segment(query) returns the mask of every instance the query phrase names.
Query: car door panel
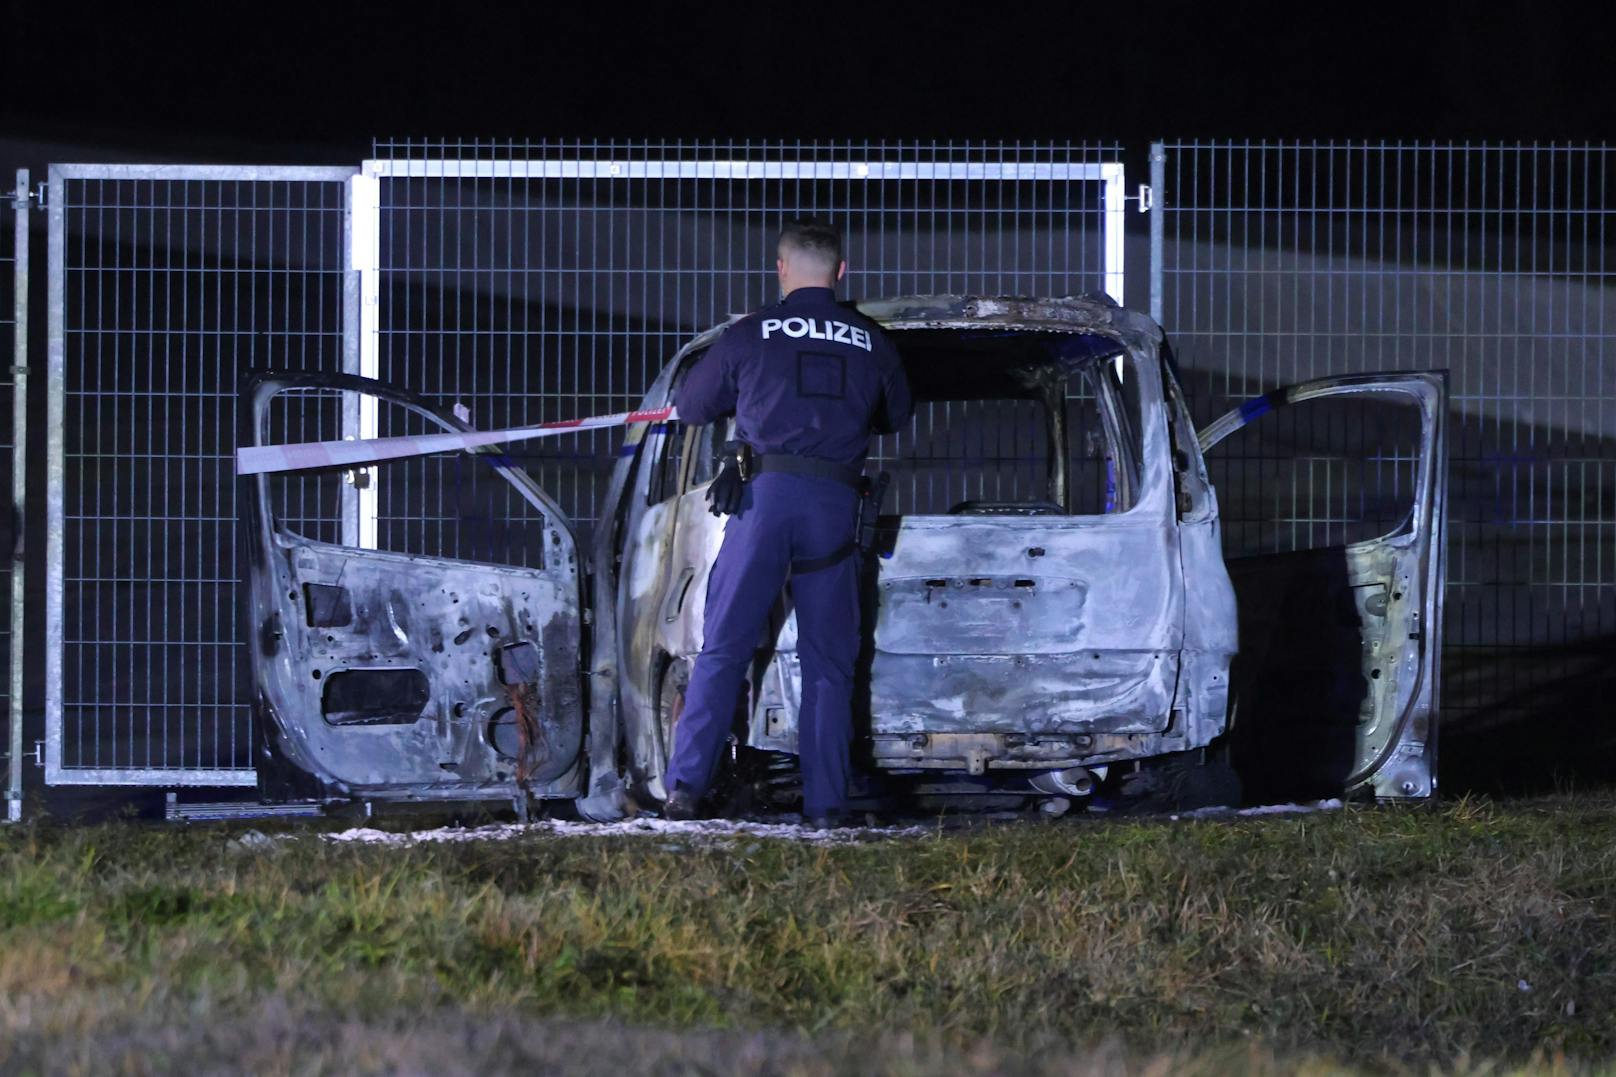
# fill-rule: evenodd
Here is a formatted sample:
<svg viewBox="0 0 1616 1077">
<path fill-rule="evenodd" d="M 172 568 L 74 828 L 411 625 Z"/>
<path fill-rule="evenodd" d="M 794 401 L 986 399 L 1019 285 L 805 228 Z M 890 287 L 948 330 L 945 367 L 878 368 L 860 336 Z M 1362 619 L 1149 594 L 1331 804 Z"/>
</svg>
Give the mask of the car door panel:
<svg viewBox="0 0 1616 1077">
<path fill-rule="evenodd" d="M 506 463 L 493 456 L 477 468 L 494 467 L 517 491 L 534 526 L 522 532 L 524 565 L 502 565 L 346 545 L 288 527 L 270 494 L 270 476 L 248 479 L 249 607 L 261 783 L 285 792 L 371 799 L 505 799 L 524 789 L 539 796 L 575 793 L 584 731 L 580 660 L 583 616 L 579 565 L 569 524 L 550 500 Z M 250 388 L 251 443 L 261 442 L 272 401 L 280 394 L 364 394 L 444 429 L 459 428 L 412 396 L 363 379 L 329 375 L 285 375 L 256 379 Z M 433 548 L 453 545 L 442 536 L 455 523 L 452 507 Z M 419 536 L 423 523 L 409 520 L 401 531 Z"/>
<path fill-rule="evenodd" d="M 1201 431 L 1204 450 L 1283 408 L 1298 409 L 1291 421 L 1307 438 L 1306 474 L 1346 486 L 1342 476 L 1377 467 L 1376 482 L 1333 494 L 1336 513 L 1290 509 L 1289 527 L 1326 536 L 1305 548 L 1228 558 L 1239 610 L 1240 650 L 1232 671 L 1233 745 L 1248 790 L 1267 799 L 1335 795 L 1362 789 L 1384 798 L 1425 797 L 1434 792 L 1445 517 L 1446 379 L 1443 373 L 1396 373 L 1322 379 L 1270 393 L 1247 403 Z M 1323 429 L 1341 422 L 1309 422 L 1310 403 L 1357 399 L 1402 406 L 1418 431 L 1381 441 L 1377 431 Z M 1408 508 L 1393 511 L 1383 534 L 1354 534 L 1348 517 L 1380 493 L 1367 485 L 1404 486 Z M 1269 501 L 1304 500 L 1294 481 L 1263 494 Z M 1265 449 L 1244 462 L 1248 470 L 1259 470 L 1273 454 Z M 1219 487 L 1227 511 L 1232 492 Z"/>
</svg>

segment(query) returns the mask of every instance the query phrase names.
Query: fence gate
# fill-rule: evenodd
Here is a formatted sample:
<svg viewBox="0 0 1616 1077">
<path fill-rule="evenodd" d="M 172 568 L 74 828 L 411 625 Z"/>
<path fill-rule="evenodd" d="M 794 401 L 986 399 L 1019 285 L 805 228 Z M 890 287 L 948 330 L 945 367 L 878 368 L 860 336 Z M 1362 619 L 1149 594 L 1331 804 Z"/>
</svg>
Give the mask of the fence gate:
<svg viewBox="0 0 1616 1077">
<path fill-rule="evenodd" d="M 237 551 L 235 476 L 238 377 L 250 368 L 354 369 L 343 329 L 358 294 L 345 270 L 348 183 L 355 169 L 58 165 L 50 169 L 48 390 L 49 460 L 46 639 L 46 781 L 53 784 L 140 785 L 254 785 Z"/>
<path fill-rule="evenodd" d="M 363 268 L 361 370 L 466 409 L 479 428 L 511 426 L 633 407 L 665 361 L 694 333 L 776 297 L 772 241 L 787 218 L 827 214 L 844 233 L 850 270 L 844 296 L 950 293 L 1055 295 L 1105 292 L 1122 302 L 1124 180 L 1119 146 L 924 143 L 602 142 L 498 143 L 378 142 L 364 168 L 355 207 L 356 263 Z M 517 455 L 589 538 L 614 458 L 616 434 L 603 432 L 523 448 Z M 410 525 L 398 508 L 422 503 L 398 488 L 418 477 L 407 471 L 400 479 L 382 473 L 361 493 L 364 542 L 395 548 Z"/>
<path fill-rule="evenodd" d="M 379 378 L 463 409 L 484 429 L 628 408 L 664 363 L 693 333 L 773 298 L 772 238 L 787 217 L 827 213 L 847 237 L 851 297 L 923 293 L 1122 294 L 1124 181 L 1118 146 L 902 143 L 441 143 L 379 142 L 361 169 L 54 166 L 50 174 L 50 545 L 47 552 L 46 775 L 48 783 L 252 785 L 253 777 L 235 533 L 236 379 L 249 367 L 344 370 Z M 311 533 L 353 544 L 454 557 L 479 531 L 464 488 L 427 459 L 345 486 L 318 476 L 281 507 Z M 589 537 L 617 446 L 611 433 L 549 442 L 519 457 Z M 276 441 L 334 436 L 307 421 L 366 436 L 378 432 L 378 416 L 323 410 Z"/>
<path fill-rule="evenodd" d="M 26 383 L 28 291 L 28 216 L 31 179 L 27 170 L 16 171 L 14 193 L 0 200 L 0 321 L 0 361 L 10 360 L 0 371 L 0 489 L 0 503 L 8 506 L 0 553 L 0 621 L 0 749 L 6 761 L 7 822 L 21 819 L 23 750 L 22 710 L 23 646 L 23 589 L 19 570 L 23 553 L 24 494 L 26 486 Z"/>
<path fill-rule="evenodd" d="M 1152 146 L 1153 185 L 1161 207 L 1152 219 L 1152 311 L 1172 340 L 1200 421 L 1277 385 L 1334 373 L 1432 368 L 1451 369 L 1448 584 L 1444 650 L 1444 769 L 1465 781 L 1498 779 L 1485 767 L 1561 768 L 1579 752 L 1616 750 L 1609 725 L 1588 741 L 1588 717 L 1609 711 L 1616 632 L 1616 378 L 1616 294 L 1609 260 L 1613 150 L 1602 147 L 1185 142 Z M 1407 463 L 1381 429 L 1306 432 L 1306 466 L 1276 472 L 1274 457 L 1298 446 L 1251 442 L 1245 457 L 1212 462 L 1230 554 L 1297 547 L 1390 529 Z M 1499 736 L 1511 734 L 1512 752 L 1498 752 Z"/>
</svg>

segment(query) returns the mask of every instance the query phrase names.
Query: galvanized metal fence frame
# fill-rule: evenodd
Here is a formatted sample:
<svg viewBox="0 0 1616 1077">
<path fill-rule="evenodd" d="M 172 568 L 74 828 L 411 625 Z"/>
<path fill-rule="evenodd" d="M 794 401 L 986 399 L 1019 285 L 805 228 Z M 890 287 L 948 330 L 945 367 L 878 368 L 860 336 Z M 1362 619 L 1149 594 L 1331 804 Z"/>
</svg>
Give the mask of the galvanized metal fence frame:
<svg viewBox="0 0 1616 1077">
<path fill-rule="evenodd" d="M 64 745 L 66 554 L 67 528 L 68 333 L 79 328 L 66 325 L 67 304 L 69 185 L 82 180 L 153 185 L 198 182 L 241 185 L 282 184 L 334 185 L 342 190 L 340 209 L 347 218 L 347 185 L 358 169 L 341 167 L 258 166 L 137 166 L 68 164 L 51 166 L 48 201 L 48 440 L 45 647 L 45 781 L 50 785 L 251 786 L 257 783 L 253 766 L 183 765 L 138 766 L 127 755 L 124 765 L 88 765 L 67 758 Z M 220 653 L 240 645 L 241 626 L 227 613 L 214 630 L 230 638 L 194 642 L 198 664 L 223 660 Z M 356 324 L 357 288 L 350 287 L 354 275 L 344 267 L 342 308 L 344 340 L 341 366 L 351 370 L 357 354 L 347 344 L 347 327 Z M 235 490 L 230 451 L 209 453 L 204 448 L 192 454 L 199 468 L 211 466 L 220 489 Z M 221 414 L 233 414 L 236 397 L 235 376 L 242 371 L 221 369 L 215 389 L 188 395 L 221 401 Z M 165 761 L 173 757 L 165 739 L 172 719 L 161 700 L 143 705 L 157 714 Z M 113 204 L 112 212 L 154 210 L 155 204 Z M 235 544 L 233 537 L 214 563 L 234 564 Z M 234 519 L 213 521 L 224 534 L 234 536 Z M 247 253 L 249 268 L 258 256 L 254 223 L 254 249 Z M 213 584 L 235 586 L 234 579 L 219 579 Z M 225 434 L 233 445 L 233 423 Z M 348 245 L 345 232 L 339 258 Z M 214 208 L 186 205 L 181 210 Z M 143 267 L 155 276 L 158 267 Z M 244 711 L 248 700 L 235 703 Z"/>
<path fill-rule="evenodd" d="M 1616 344 L 1607 256 L 1616 151 L 1604 146 L 1188 141 L 1151 145 L 1151 312 L 1201 381 L 1198 421 L 1240 397 L 1313 376 L 1385 368 L 1451 367 L 1453 384 L 1449 492 L 1451 550 L 1444 645 L 1445 726 L 1458 733 L 1518 723 L 1544 741 L 1544 712 L 1600 705 L 1594 649 L 1616 633 L 1616 390 L 1607 372 Z M 1569 660 L 1580 664 L 1581 689 L 1555 687 Z"/>
<path fill-rule="evenodd" d="M 7 376 L 0 379 L 0 388 L 10 392 L 13 418 L 9 445 L 3 446 L 11 455 L 11 502 L 13 551 L 8 551 L 3 571 L 9 600 L 7 638 L 8 659 L 0 692 L 5 712 L 7 775 L 7 822 L 16 822 L 22 819 L 23 793 L 23 705 L 25 588 L 23 584 L 24 531 L 26 520 L 27 369 L 30 172 L 20 168 L 15 174 L 15 188 L 11 206 L 14 239 L 9 258 L 0 259 L 11 266 L 13 308 L 9 321 L 12 340 L 12 362 Z"/>
</svg>

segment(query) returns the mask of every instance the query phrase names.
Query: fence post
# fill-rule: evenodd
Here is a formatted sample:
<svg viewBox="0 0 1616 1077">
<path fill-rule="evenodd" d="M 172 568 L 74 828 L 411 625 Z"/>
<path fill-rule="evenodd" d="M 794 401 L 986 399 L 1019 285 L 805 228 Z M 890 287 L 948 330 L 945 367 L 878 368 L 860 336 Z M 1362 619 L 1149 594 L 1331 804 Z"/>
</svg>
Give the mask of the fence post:
<svg viewBox="0 0 1616 1077">
<path fill-rule="evenodd" d="M 7 822 L 21 821 L 23 785 L 23 714 L 22 705 L 25 588 L 23 567 L 26 514 L 27 324 L 28 310 L 29 171 L 17 169 L 13 210 L 15 233 L 13 272 L 14 296 L 13 351 L 11 379 L 13 399 L 12 462 L 12 509 L 14 533 L 10 582 L 10 652 L 6 686 L 8 730 Z"/>
<path fill-rule="evenodd" d="M 350 178 L 347 185 L 348 208 L 346 216 L 348 272 L 345 276 L 345 302 L 349 302 L 349 291 L 354 291 L 350 306 L 345 309 L 344 370 L 371 379 L 380 378 L 379 340 L 380 180 L 364 170 Z M 379 468 L 355 468 L 351 474 L 353 486 L 344 490 L 344 536 L 347 543 L 362 550 L 378 548 Z M 344 410 L 344 435 L 364 439 L 379 435 L 376 398 L 345 393 Z M 356 320 L 348 322 L 347 314 L 357 314 Z"/>
<path fill-rule="evenodd" d="M 1164 316 L 1164 233 L 1166 200 L 1165 179 L 1166 150 L 1163 142 L 1153 142 L 1150 147 L 1149 171 L 1152 200 L 1150 212 L 1149 287 L 1149 314 L 1158 325 L 1162 324 Z"/>
<path fill-rule="evenodd" d="M 62 763 L 64 607 L 65 527 L 65 253 L 65 179 L 60 165 L 50 165 L 47 192 L 48 236 L 47 311 L 47 454 L 45 584 L 45 782 L 50 785 L 58 776 Z"/>
</svg>

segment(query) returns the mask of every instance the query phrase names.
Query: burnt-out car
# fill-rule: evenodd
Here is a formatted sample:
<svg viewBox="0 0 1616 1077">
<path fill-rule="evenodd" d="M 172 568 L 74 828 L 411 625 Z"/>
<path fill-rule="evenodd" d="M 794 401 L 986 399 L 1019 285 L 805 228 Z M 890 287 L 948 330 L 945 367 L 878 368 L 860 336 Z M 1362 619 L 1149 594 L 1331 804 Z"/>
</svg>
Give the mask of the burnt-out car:
<svg viewBox="0 0 1616 1077">
<path fill-rule="evenodd" d="M 911 428 L 873 442 L 870 464 L 893 478 L 867 559 L 855 753 L 872 794 L 958 802 L 1216 791 L 1264 798 L 1352 794 L 1419 798 L 1433 793 L 1444 515 L 1445 378 L 1433 372 L 1331 377 L 1259 396 L 1197 433 L 1156 324 L 1104 300 L 943 297 L 886 299 L 859 305 L 898 345 L 919 405 Z M 341 483 L 376 481 L 365 474 L 295 473 L 249 480 L 250 610 L 262 782 L 267 794 L 379 800 L 575 799 L 584 815 L 609 817 L 657 799 L 692 660 L 700 650 L 706 583 L 724 528 L 703 497 L 732 422 L 696 426 L 667 422 L 629 426 L 586 551 L 544 485 L 566 479 L 489 450 L 403 461 L 362 513 Z M 789 590 L 783 593 L 735 710 L 733 784 L 788 807 L 801 684 Z M 342 428 L 344 407 L 387 410 L 373 425 L 381 436 L 468 428 L 410 394 L 357 378 L 275 374 L 254 382 L 248 444 L 303 440 Z M 658 375 L 641 408 L 676 402 L 680 381 L 725 326 L 695 337 Z M 498 521 L 468 544 L 464 520 Z M 1220 460 L 1218 450 L 1256 434 L 1254 445 Z M 1234 492 L 1239 518 L 1218 507 L 1224 486 Z"/>
</svg>

